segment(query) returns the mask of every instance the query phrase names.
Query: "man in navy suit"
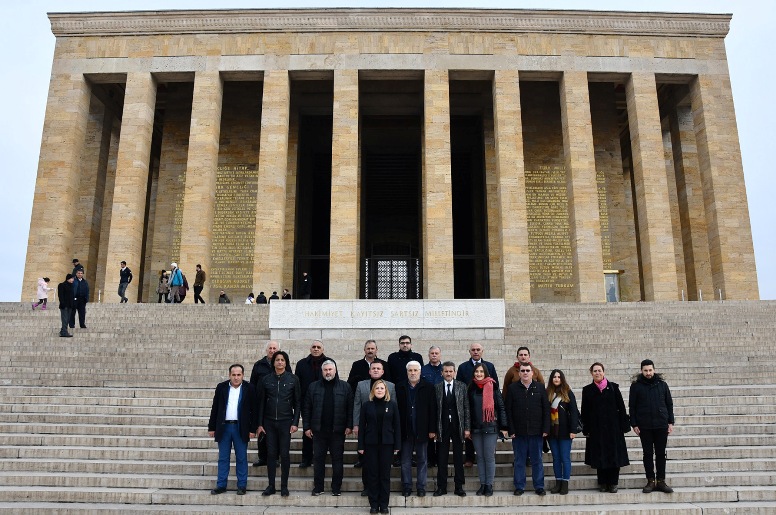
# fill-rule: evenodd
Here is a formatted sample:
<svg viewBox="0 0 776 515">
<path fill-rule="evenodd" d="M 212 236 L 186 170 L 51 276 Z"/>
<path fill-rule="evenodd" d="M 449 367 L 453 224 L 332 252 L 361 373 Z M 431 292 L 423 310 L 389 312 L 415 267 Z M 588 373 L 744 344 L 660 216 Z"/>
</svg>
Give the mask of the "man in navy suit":
<svg viewBox="0 0 776 515">
<path fill-rule="evenodd" d="M 215 438 L 219 448 L 218 473 L 216 487 L 210 491 L 214 495 L 224 493 L 226 489 L 232 447 L 234 447 L 236 461 L 237 495 L 242 495 L 246 493 L 248 471 L 247 446 L 250 439 L 255 437 L 258 426 L 258 402 L 255 390 L 251 384 L 243 379 L 244 369 L 241 364 L 234 364 L 229 369 L 229 380 L 218 384 L 215 390 L 208 426 L 209 435 Z"/>
</svg>

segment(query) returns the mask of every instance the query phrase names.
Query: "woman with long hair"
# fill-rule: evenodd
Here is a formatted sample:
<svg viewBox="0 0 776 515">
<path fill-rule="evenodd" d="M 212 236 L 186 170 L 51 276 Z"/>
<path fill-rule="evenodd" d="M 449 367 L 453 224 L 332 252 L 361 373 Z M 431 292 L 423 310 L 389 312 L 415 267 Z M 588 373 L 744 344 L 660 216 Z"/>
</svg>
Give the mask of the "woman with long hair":
<svg viewBox="0 0 776 515">
<path fill-rule="evenodd" d="M 358 452 L 364 455 L 364 465 L 366 486 L 370 505 L 370 513 L 389 513 L 390 477 L 393 454 L 401 449 L 401 427 L 400 416 L 396 402 L 392 400 L 386 384 L 381 378 L 373 382 L 368 401 L 361 406 L 358 439 Z"/>
<path fill-rule="evenodd" d="M 550 404 L 551 428 L 547 440 L 552 454 L 554 475 L 557 482 L 549 492 L 564 495 L 568 494 L 571 469 L 571 447 L 579 427 L 580 416 L 575 397 L 562 371 L 554 368 L 550 374 L 546 390 Z"/>
<path fill-rule="evenodd" d="M 617 493 L 620 468 L 629 464 L 624 434 L 630 431 L 630 422 L 618 384 L 608 380 L 604 375 L 604 365 L 596 362 L 589 368 L 593 381 L 583 388 L 581 414 L 583 433 L 586 437 L 585 463 L 597 470 L 597 476 L 600 492 Z"/>
<path fill-rule="evenodd" d="M 506 438 L 507 421 L 504 402 L 495 380 L 489 376 L 487 369 L 481 362 L 474 367 L 472 380 L 469 385 L 467 395 L 470 407 L 471 429 L 471 437 L 476 453 L 479 458 L 478 469 L 480 484 L 477 495 L 492 496 L 495 473 L 495 451 L 499 429 Z"/>
</svg>

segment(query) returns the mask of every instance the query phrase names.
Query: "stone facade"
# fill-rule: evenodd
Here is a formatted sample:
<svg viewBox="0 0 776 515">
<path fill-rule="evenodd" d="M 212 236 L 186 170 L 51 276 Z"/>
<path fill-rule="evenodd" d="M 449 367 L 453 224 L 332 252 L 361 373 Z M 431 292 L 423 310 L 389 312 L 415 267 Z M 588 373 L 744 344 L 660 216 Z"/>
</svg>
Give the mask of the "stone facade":
<svg viewBox="0 0 776 515">
<path fill-rule="evenodd" d="M 758 291 L 742 166 L 724 45 L 729 15 L 517 10 L 387 9 L 255 10 L 50 14 L 52 29 L 57 39 L 42 141 L 24 281 L 26 287 L 45 274 L 58 283 L 76 256 L 85 264 L 93 292 L 107 302 L 117 302 L 118 262 L 125 259 L 136 274 L 128 295 L 132 301 L 154 301 L 159 270 L 178 260 L 192 283 L 196 263 L 210 274 L 204 295 L 212 301 L 225 284 L 235 300 L 251 291 L 297 290 L 301 263 L 316 263 L 313 297 L 348 300 L 367 296 L 364 259 L 385 257 L 386 249 L 367 248 L 364 232 L 371 211 L 361 184 L 374 173 L 389 181 L 393 171 L 367 167 L 362 146 L 362 120 L 370 116 L 370 131 L 387 119 L 397 127 L 419 127 L 419 198 L 396 199 L 418 205 L 417 248 L 400 257 L 417 259 L 421 297 L 428 299 L 485 296 L 523 302 L 603 302 L 603 270 L 618 270 L 623 301 L 712 298 L 757 299 Z M 411 163 L 415 155 L 398 135 L 381 156 L 380 167 Z M 464 150 L 451 142 L 451 126 L 463 119 L 478 130 L 477 143 Z M 482 198 L 469 204 L 452 185 L 482 180 Z M 457 239 L 463 234 L 483 239 L 470 250 Z M 310 230 L 308 220 L 331 220 L 327 229 Z M 331 128 L 318 134 L 302 128 L 324 123 Z M 409 237 L 386 228 L 386 241 Z"/>
</svg>

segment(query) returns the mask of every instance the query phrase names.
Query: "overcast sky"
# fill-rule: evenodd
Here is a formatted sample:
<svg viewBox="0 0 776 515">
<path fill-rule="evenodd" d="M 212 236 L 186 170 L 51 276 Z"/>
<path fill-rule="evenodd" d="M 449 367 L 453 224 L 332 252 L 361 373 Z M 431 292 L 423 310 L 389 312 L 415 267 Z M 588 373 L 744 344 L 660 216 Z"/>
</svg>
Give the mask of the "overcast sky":
<svg viewBox="0 0 776 515">
<path fill-rule="evenodd" d="M 2 178 L 9 195 L 0 205 L 0 218 L 4 221 L 0 233 L 3 250 L 0 254 L 0 265 L 4 273 L 0 282 L 0 301 L 18 301 L 20 297 L 40 143 L 54 43 L 46 12 L 79 11 L 225 8 L 360 7 L 464 7 L 620 10 L 637 4 L 652 11 L 733 13 L 733 18 L 726 44 L 735 102 L 755 248 L 761 299 L 776 299 L 776 222 L 776 178 L 770 156 L 774 148 L 773 127 L 776 116 L 772 95 L 776 84 L 776 69 L 773 58 L 776 3 L 772 0 L 748 1 L 719 1 L 653 0 L 649 2 L 536 0 L 530 1 L 490 0 L 405 2 L 299 1 L 164 1 L 44 1 L 29 0 L 4 4 L 0 25 L 0 55 L 4 71 L 0 86 L 0 147 Z M 26 292 L 33 291 L 31 285 L 26 285 Z"/>
</svg>

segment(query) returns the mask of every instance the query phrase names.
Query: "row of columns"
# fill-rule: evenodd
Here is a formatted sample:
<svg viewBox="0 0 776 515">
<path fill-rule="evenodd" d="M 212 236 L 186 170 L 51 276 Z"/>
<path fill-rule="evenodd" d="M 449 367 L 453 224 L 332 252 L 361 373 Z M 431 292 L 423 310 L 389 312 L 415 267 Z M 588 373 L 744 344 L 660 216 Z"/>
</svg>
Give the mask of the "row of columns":
<svg viewBox="0 0 776 515">
<path fill-rule="evenodd" d="M 727 298 L 757 298 L 756 276 L 740 154 L 729 81 L 701 76 L 690 84 L 693 121 L 708 229 L 709 253 L 714 286 L 723 290 Z M 25 285 L 54 269 L 63 276 L 72 253 L 77 186 L 89 111 L 90 87 L 81 74 L 52 75 L 47 107 L 29 241 Z M 679 296 L 660 118 L 654 73 L 633 72 L 625 84 L 631 142 L 645 300 L 676 300 Z M 491 272 L 501 282 L 494 288 L 508 301 L 531 302 L 519 72 L 515 70 L 496 70 L 493 78 L 495 193 L 496 205 L 488 209 L 500 223 L 489 226 L 492 263 L 500 263 L 500 270 Z M 578 301 L 593 302 L 603 300 L 601 236 L 587 72 L 564 72 L 560 85 L 562 129 L 567 174 L 572 251 Z M 450 132 L 449 71 L 427 69 L 424 75 L 423 164 L 422 197 L 424 298 L 453 298 L 453 245 Z M 141 263 L 146 195 L 157 86 L 151 73 L 131 72 L 127 78 L 108 242 L 106 276 L 97 280 L 113 285 L 114 263 Z M 334 70 L 331 212 L 330 299 L 357 299 L 359 287 L 360 224 L 358 70 Z M 282 285 L 290 256 L 285 247 L 290 104 L 290 78 L 286 69 L 264 72 L 258 190 L 267 208 L 257 210 L 253 282 L 258 285 Z M 193 271 L 197 262 L 209 270 L 223 90 L 222 78 L 216 70 L 195 73 L 180 245 L 180 267 Z"/>
</svg>

